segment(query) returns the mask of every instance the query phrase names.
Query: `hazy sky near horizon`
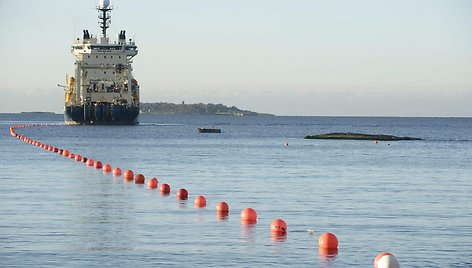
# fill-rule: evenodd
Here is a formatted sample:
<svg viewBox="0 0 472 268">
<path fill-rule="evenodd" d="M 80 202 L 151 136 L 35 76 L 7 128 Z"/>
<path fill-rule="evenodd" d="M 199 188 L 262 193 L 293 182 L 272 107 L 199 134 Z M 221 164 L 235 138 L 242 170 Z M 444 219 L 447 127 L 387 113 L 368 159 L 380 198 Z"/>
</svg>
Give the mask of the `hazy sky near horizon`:
<svg viewBox="0 0 472 268">
<path fill-rule="evenodd" d="M 108 32 L 113 41 L 121 29 L 126 29 L 127 37 L 135 39 L 139 52 L 134 61 L 134 75 L 141 85 L 141 102 L 153 102 L 220 103 L 245 109 L 282 115 L 437 116 L 472 116 L 472 1 L 468 0 L 344 0 L 147 0 L 137 1 L 113 0 L 112 23 Z M 0 0 L 0 112 L 39 111 L 62 112 L 64 92 L 56 84 L 65 84 L 65 73 L 73 74 L 75 57 L 70 54 L 70 45 L 87 28 L 92 35 L 100 35 L 95 0 Z"/>
</svg>

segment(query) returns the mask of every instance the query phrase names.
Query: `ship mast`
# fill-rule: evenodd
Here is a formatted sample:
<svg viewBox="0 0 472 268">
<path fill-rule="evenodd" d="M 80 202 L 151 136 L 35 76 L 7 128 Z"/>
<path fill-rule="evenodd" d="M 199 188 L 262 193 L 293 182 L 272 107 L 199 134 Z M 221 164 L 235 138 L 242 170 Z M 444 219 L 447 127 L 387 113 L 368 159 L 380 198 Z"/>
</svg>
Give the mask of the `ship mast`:
<svg viewBox="0 0 472 268">
<path fill-rule="evenodd" d="M 109 6 L 109 0 L 100 0 L 97 9 L 99 13 L 98 18 L 102 21 L 99 21 L 100 28 L 102 29 L 102 38 L 106 38 L 106 31 L 109 27 L 111 23 L 111 16 L 109 12 L 113 9 L 113 8 Z"/>
</svg>

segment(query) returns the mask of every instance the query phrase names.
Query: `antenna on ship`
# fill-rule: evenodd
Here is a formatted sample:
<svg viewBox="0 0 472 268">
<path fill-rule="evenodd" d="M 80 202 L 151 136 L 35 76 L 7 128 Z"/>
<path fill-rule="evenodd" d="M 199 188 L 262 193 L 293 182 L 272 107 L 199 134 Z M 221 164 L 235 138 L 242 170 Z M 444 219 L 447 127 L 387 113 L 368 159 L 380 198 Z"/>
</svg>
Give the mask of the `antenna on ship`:
<svg viewBox="0 0 472 268">
<path fill-rule="evenodd" d="M 108 0 L 99 0 L 99 4 L 97 8 L 99 12 L 99 16 L 97 17 L 102 21 L 99 21 L 100 27 L 102 30 L 102 37 L 106 39 L 106 31 L 109 27 L 111 23 L 111 17 L 109 13 L 109 12 L 114 8 L 110 7 L 110 1 Z"/>
</svg>

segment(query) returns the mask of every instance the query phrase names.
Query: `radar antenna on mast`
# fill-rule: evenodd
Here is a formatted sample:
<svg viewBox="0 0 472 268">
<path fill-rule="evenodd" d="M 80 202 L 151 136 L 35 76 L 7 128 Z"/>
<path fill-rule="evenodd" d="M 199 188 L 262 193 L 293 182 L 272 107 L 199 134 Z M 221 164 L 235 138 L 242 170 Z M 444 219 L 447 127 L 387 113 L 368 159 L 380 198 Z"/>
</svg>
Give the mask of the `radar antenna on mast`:
<svg viewBox="0 0 472 268">
<path fill-rule="evenodd" d="M 111 17 L 109 13 L 109 12 L 114 8 L 110 7 L 110 1 L 108 0 L 100 0 L 97 9 L 99 11 L 99 15 L 98 18 L 102 21 L 99 21 L 100 27 L 102 30 L 102 37 L 106 37 L 106 31 L 109 27 L 111 23 Z"/>
</svg>

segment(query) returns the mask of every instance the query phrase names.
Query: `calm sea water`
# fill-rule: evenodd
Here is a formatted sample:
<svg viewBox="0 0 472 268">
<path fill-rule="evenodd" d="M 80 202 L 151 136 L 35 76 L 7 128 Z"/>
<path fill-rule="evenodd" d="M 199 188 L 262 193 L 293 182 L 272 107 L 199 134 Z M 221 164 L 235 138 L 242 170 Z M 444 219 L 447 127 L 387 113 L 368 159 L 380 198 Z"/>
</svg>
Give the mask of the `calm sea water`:
<svg viewBox="0 0 472 268">
<path fill-rule="evenodd" d="M 402 267 L 472 267 L 472 118 L 385 118 L 363 117 L 294 117 L 158 116 L 142 115 L 140 126 L 60 126 L 38 127 L 16 130 L 20 134 L 112 165 L 144 174 L 146 179 L 157 176 L 160 183 L 170 183 L 171 196 L 162 196 L 156 191 L 123 180 L 12 138 L 7 130 L 10 125 L 33 123 L 62 123 L 62 115 L 0 114 L 0 184 L 0 267 L 50 266 L 73 267 L 199 267 L 373 267 L 373 260 L 379 252 L 388 251 L 396 255 Z M 377 133 L 419 137 L 425 140 L 392 142 L 304 140 L 305 135 L 328 132 L 348 132 Z M 318 255 L 318 236 L 327 231 L 337 234 L 340 252 L 333 259 Z M 289 226 L 286 239 L 271 239 L 269 227 L 272 219 L 283 218 Z M 259 212 L 257 225 L 247 226 L 240 223 L 240 211 L 247 206 Z M 228 219 L 217 219 L 214 206 L 220 201 L 228 202 L 231 210 Z M 222 128 L 222 134 L 198 134 L 196 128 L 201 126 Z M 208 206 L 202 209 L 193 208 L 193 199 L 198 195 L 206 195 Z M 177 202 L 175 192 L 179 187 L 189 190 L 189 201 Z"/>
</svg>

